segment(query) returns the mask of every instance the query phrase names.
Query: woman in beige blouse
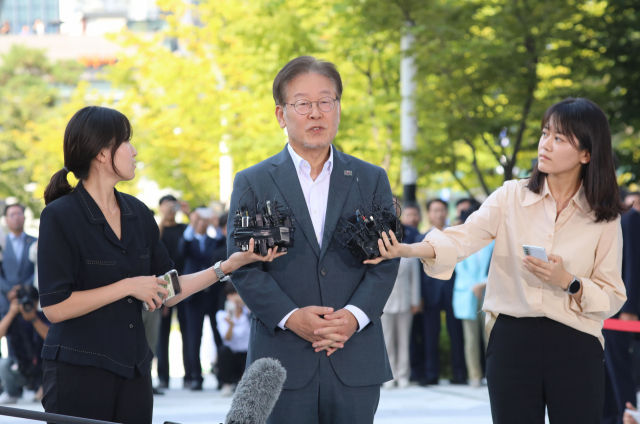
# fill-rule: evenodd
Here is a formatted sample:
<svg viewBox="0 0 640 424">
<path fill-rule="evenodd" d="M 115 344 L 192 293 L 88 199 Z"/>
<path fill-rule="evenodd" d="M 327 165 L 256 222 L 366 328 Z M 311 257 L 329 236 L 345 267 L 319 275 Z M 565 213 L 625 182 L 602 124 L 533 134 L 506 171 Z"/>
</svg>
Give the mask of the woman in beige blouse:
<svg viewBox="0 0 640 424">
<path fill-rule="evenodd" d="M 483 309 L 487 314 L 486 330 L 490 336 L 487 351 L 487 377 L 494 423 L 543 424 L 546 406 L 551 424 L 597 424 L 601 422 L 604 394 L 603 339 L 601 331 L 604 320 L 615 314 L 627 299 L 621 278 L 622 240 L 619 214 L 625 210 L 619 197 L 612 155 L 611 137 L 607 118 L 599 107 L 590 100 L 569 98 L 550 107 L 545 113 L 538 149 L 538 161 L 529 180 L 507 181 L 462 225 L 429 232 L 423 243 L 407 245 L 385 235 L 379 245 L 383 257 L 364 263 L 373 263 L 396 257 L 420 257 L 427 275 L 443 279 L 449 279 L 456 264 L 496 239 Z M 523 255 L 523 245 L 545 247 L 550 263 Z"/>
</svg>

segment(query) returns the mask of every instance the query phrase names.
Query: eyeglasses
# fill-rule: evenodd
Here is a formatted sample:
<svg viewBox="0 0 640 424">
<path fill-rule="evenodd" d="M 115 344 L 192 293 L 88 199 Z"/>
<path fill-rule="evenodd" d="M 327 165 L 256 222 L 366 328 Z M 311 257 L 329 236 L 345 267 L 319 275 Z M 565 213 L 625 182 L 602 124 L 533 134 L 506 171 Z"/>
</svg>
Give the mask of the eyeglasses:
<svg viewBox="0 0 640 424">
<path fill-rule="evenodd" d="M 297 113 L 303 115 L 310 113 L 313 103 L 316 103 L 319 110 L 323 112 L 329 112 L 335 107 L 335 102 L 339 101 L 336 97 L 336 99 L 329 97 L 323 97 L 317 101 L 313 102 L 303 99 L 298 100 L 294 103 L 285 103 L 285 105 L 292 105 Z"/>
</svg>

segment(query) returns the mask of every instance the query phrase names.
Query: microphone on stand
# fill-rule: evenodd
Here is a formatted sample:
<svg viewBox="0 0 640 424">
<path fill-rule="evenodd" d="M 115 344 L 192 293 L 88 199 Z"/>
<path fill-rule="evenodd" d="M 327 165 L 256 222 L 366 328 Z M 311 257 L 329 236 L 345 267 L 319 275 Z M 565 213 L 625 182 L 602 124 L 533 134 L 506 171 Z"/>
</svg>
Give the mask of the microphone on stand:
<svg viewBox="0 0 640 424">
<path fill-rule="evenodd" d="M 225 420 L 225 424 L 265 424 L 282 390 L 286 377 L 286 371 L 278 360 L 271 358 L 262 358 L 254 362 L 245 372 L 236 389 L 231 408 Z"/>
</svg>

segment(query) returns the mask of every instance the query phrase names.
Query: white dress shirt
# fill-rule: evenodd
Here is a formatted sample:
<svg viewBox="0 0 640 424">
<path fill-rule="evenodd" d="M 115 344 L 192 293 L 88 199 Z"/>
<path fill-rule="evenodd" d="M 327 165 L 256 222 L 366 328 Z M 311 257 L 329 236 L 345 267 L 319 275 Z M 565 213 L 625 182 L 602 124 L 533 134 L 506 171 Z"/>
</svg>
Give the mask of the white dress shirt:
<svg viewBox="0 0 640 424">
<path fill-rule="evenodd" d="M 311 169 L 310 164 L 296 153 L 289 143 L 287 145 L 288 151 L 293 161 L 311 218 L 319 246 L 322 246 L 330 183 L 330 178 L 333 166 L 333 148 L 330 149 L 330 156 L 324 165 L 322 170 L 314 181 L 310 175 Z M 353 305 L 346 305 L 345 308 L 353 314 L 357 320 L 359 325 L 358 331 L 364 328 L 370 321 L 366 314 L 359 308 Z M 281 329 L 286 329 L 284 325 L 288 319 L 298 308 L 296 308 L 289 313 L 282 319 L 278 325 Z"/>
<path fill-rule="evenodd" d="M 231 318 L 231 319 L 234 324 L 231 340 L 226 340 L 225 337 L 229 329 L 230 325 L 225 319 L 228 313 L 223 310 L 219 310 L 216 314 L 217 329 L 222 339 L 223 344 L 231 349 L 231 351 L 235 353 L 248 351 L 250 336 L 250 329 L 249 310 L 245 307 L 243 308 L 243 312 L 238 318 L 234 313 Z"/>
</svg>

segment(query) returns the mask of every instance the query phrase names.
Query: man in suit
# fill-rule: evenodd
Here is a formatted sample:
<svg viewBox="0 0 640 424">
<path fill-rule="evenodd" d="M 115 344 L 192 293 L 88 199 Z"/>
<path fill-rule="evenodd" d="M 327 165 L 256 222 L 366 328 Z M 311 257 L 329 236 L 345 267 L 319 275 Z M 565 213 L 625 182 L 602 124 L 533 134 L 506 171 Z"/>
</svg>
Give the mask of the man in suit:
<svg viewBox="0 0 640 424">
<path fill-rule="evenodd" d="M 416 309 L 412 317 L 410 340 L 410 361 L 411 371 L 410 380 L 417 382 L 426 382 L 425 365 L 425 356 L 423 334 L 423 306 L 421 301 L 421 305 Z M 408 244 L 422 242 L 424 236 L 419 232 L 418 228 L 422 219 L 419 204 L 412 202 L 406 202 L 402 211 L 401 220 L 404 234 L 402 242 Z M 423 270 L 420 271 L 420 278 L 422 279 Z"/>
<path fill-rule="evenodd" d="M 440 354 L 439 343 L 441 324 L 441 311 L 445 311 L 447 329 L 450 341 L 452 369 L 453 373 L 451 384 L 467 384 L 467 372 L 464 355 L 464 347 L 462 322 L 454 316 L 452 304 L 455 272 L 449 280 L 441 280 L 430 277 L 423 272 L 422 277 L 421 292 L 424 305 L 423 320 L 423 330 L 426 358 L 425 365 L 426 381 L 421 382 L 421 385 L 437 385 L 440 377 Z M 445 228 L 448 209 L 448 204 L 440 199 L 432 199 L 427 204 L 427 213 L 432 227 L 441 230 Z"/>
<path fill-rule="evenodd" d="M 0 290 L 2 294 L 0 296 L 0 315 L 3 316 L 8 312 L 10 303 L 7 298 L 7 293 L 14 287 L 18 285 L 33 285 L 35 264 L 29 260 L 29 250 L 32 244 L 36 242 L 36 238 L 28 235 L 24 232 L 25 214 L 24 216 L 25 206 L 18 204 L 12 204 L 5 207 L 4 214 L 9 232 L 6 237 L 2 263 L 0 270 Z"/>
<path fill-rule="evenodd" d="M 295 220 L 295 245 L 281 258 L 273 262 L 244 267 L 233 273 L 232 280 L 242 298 L 252 312 L 250 343 L 247 364 L 264 357 L 278 358 L 288 373 L 284 388 L 269 419 L 268 424 L 371 424 L 378 404 L 381 384 L 393 378 L 386 352 L 380 316 L 393 287 L 399 264 L 397 260 L 373 265 L 364 265 L 342 246 L 337 233 L 340 219 L 346 220 L 364 206 L 369 207 L 375 193 L 383 206 L 390 204 L 393 199 L 385 170 L 338 151 L 332 144 L 340 123 L 342 82 L 335 65 L 304 55 L 293 60 L 280 70 L 273 84 L 276 117 L 282 129 L 286 128 L 289 142 L 280 153 L 236 175 L 230 209 L 235 212 L 243 192 L 249 188 L 257 196 L 278 197 L 291 211 Z M 233 220 L 228 220 L 228 252 L 234 253 Z"/>
<path fill-rule="evenodd" d="M 216 327 L 216 313 L 222 284 L 215 284 L 183 300 L 185 308 L 189 365 L 191 369 L 191 391 L 201 391 L 203 381 L 200 356 L 200 350 L 203 331 L 204 318 L 208 314 L 212 329 L 215 343 L 219 350 L 222 345 L 222 341 Z M 220 244 L 224 244 L 227 240 L 217 241 L 207 235 L 207 229 L 211 221 L 211 211 L 204 207 L 199 207 L 190 216 L 191 222 L 185 231 L 179 249 L 184 261 L 184 274 L 191 274 L 205 270 L 214 265 L 214 253 Z"/>
<path fill-rule="evenodd" d="M 603 417 L 603 424 L 618 424 L 622 423 L 626 403 L 630 402 L 636 407 L 636 384 L 634 380 L 632 356 L 630 351 L 633 337 L 632 333 L 607 330 L 602 330 L 605 341 L 605 397 Z M 640 214 L 636 209 L 631 209 L 621 217 L 621 223 L 623 238 L 623 258 L 622 277 L 626 288 L 627 300 L 618 314 L 613 317 L 621 320 L 632 321 L 638 321 L 640 313 L 640 262 L 638 258 L 640 254 Z"/>
</svg>

